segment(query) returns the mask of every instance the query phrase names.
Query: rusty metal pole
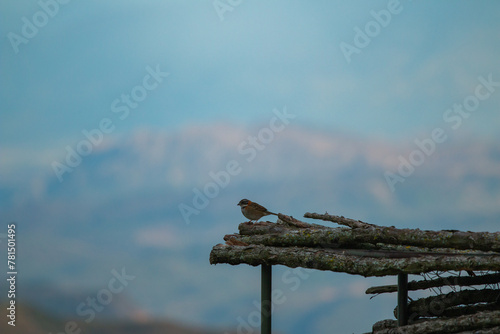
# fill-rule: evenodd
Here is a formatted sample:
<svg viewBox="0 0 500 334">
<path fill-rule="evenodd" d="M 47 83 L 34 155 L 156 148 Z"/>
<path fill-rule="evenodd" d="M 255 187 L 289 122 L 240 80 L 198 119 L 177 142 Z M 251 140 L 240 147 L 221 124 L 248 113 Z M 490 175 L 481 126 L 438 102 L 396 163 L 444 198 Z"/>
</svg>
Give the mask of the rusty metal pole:
<svg viewBox="0 0 500 334">
<path fill-rule="evenodd" d="M 262 264 L 261 273 L 261 334 L 271 334 L 271 321 L 272 299 L 271 295 L 272 287 L 272 265 Z"/>
<path fill-rule="evenodd" d="M 408 320 L 409 316 L 408 311 L 408 274 L 398 274 L 398 326 L 404 326 L 408 324 Z"/>
</svg>

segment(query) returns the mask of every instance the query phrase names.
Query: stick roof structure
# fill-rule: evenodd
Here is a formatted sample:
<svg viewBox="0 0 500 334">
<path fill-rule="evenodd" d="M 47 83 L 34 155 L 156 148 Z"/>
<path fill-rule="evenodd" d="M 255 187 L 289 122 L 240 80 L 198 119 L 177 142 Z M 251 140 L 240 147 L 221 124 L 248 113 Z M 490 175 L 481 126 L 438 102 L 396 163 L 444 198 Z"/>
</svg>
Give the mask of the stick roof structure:
<svg viewBox="0 0 500 334">
<path fill-rule="evenodd" d="M 229 234 L 224 237 L 226 243 L 214 246 L 210 255 L 211 264 L 226 263 L 233 265 L 244 264 L 255 266 L 263 264 L 272 265 L 284 265 L 292 268 L 299 267 L 340 272 L 368 277 L 403 274 L 419 274 L 435 271 L 459 271 L 500 270 L 500 233 L 449 231 L 425 231 L 417 229 L 401 229 L 379 226 L 338 216 L 324 214 L 306 213 L 305 217 L 325 220 L 341 224 L 348 227 L 331 227 L 303 222 L 280 213 L 278 222 L 243 223 L 239 225 L 239 234 Z"/>
</svg>

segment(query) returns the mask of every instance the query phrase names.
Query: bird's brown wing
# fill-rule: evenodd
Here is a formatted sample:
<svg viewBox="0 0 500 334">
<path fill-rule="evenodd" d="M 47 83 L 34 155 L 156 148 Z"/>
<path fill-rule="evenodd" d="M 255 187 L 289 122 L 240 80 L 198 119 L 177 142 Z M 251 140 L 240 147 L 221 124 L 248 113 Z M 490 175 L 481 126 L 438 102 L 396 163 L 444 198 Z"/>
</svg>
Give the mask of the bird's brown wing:
<svg viewBox="0 0 500 334">
<path fill-rule="evenodd" d="M 250 202 L 255 206 L 256 210 L 257 208 L 259 211 L 266 212 L 267 214 L 271 214 L 276 215 L 278 214 L 269 211 L 264 207 L 261 205 L 254 202 Z"/>
</svg>

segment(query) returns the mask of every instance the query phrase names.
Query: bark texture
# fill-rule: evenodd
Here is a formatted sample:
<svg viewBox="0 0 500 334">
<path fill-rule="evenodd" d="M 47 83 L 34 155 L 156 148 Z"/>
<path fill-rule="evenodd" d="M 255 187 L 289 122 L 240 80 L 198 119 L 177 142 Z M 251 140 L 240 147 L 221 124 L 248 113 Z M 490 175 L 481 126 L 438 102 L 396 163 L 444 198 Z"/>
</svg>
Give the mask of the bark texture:
<svg viewBox="0 0 500 334">
<path fill-rule="evenodd" d="M 434 319 L 414 324 L 395 328 L 386 328 L 375 330 L 371 333 L 376 334 L 435 334 L 458 333 L 500 333 L 500 332 L 496 331 L 500 326 L 500 311 L 487 311 L 483 312 L 480 312 L 473 315 L 465 315 L 454 318 L 444 319 Z"/>
<path fill-rule="evenodd" d="M 408 283 L 408 290 L 412 291 L 447 286 L 469 286 L 500 283 L 500 273 L 496 273 L 494 274 L 490 274 L 472 277 L 468 276 L 458 277 L 459 276 L 451 277 L 445 277 L 432 280 L 412 281 Z M 376 294 L 397 292 L 397 285 L 390 285 L 386 286 L 380 286 L 372 287 L 366 290 L 366 294 Z"/>
<path fill-rule="evenodd" d="M 452 309 L 452 307 L 460 305 L 471 305 L 479 303 L 490 303 L 495 304 L 500 295 L 500 290 L 484 289 L 482 290 L 466 290 L 424 298 L 419 299 L 408 304 L 409 313 L 415 317 L 430 317 L 441 316 L 448 310 Z M 453 312 L 447 316 L 457 316 Z"/>
<path fill-rule="evenodd" d="M 493 270 L 500 267 L 500 256 L 472 256 L 468 255 L 440 256 L 429 255 L 405 257 L 372 256 L 373 251 L 349 249 L 333 249 L 311 248 L 293 246 L 287 247 L 275 247 L 255 244 L 247 245 L 225 245 L 219 244 L 213 248 L 210 257 L 210 264 L 225 263 L 234 265 L 241 264 L 248 264 L 254 266 L 263 264 L 276 265 L 284 265 L 292 268 L 299 267 L 361 275 L 366 277 L 371 276 L 377 276 L 396 275 L 400 273 L 417 274 L 438 270 L 440 271 L 461 270 L 472 268 L 476 270 Z"/>
<path fill-rule="evenodd" d="M 500 233 L 451 231 L 430 231 L 379 226 L 361 221 L 328 214 L 306 213 L 304 217 L 338 223 L 342 227 L 331 227 L 304 222 L 287 215 L 278 214 L 278 222 L 241 223 L 237 234 L 229 234 L 224 237 L 225 243 L 214 246 L 210 254 L 210 264 L 216 264 L 281 265 L 331 271 L 366 276 L 382 276 L 404 274 L 420 274 L 432 272 L 467 271 L 471 276 L 458 276 L 440 277 L 435 279 L 409 282 L 408 289 L 415 290 L 454 286 L 458 287 L 483 285 L 483 289 L 465 290 L 419 299 L 409 303 L 410 325 L 396 328 L 396 321 L 386 320 L 375 324 L 372 333 L 378 334 L 401 333 L 500 333 L 500 291 L 498 287 L 500 280 Z M 398 291 L 396 285 L 369 288 L 366 293 L 375 294 Z M 488 270 L 494 273 L 483 273 Z"/>
<path fill-rule="evenodd" d="M 318 219 L 333 222 L 351 227 L 355 233 L 354 239 L 361 242 L 374 241 L 383 243 L 433 248 L 449 248 L 500 252 L 500 233 L 480 232 L 466 232 L 453 230 L 433 231 L 414 229 L 398 229 L 394 227 L 384 227 L 353 220 L 340 216 L 336 216 L 327 214 L 307 213 L 303 217 Z"/>
</svg>

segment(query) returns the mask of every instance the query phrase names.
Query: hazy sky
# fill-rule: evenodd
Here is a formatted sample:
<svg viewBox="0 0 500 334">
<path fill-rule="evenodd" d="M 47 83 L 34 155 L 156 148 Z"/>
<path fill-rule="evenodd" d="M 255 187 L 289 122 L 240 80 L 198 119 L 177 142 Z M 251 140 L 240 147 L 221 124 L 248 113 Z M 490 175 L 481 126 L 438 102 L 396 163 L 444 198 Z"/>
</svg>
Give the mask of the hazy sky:
<svg viewBox="0 0 500 334">
<path fill-rule="evenodd" d="M 227 233 L 235 233 L 237 224 L 243 220 L 236 204 L 242 197 L 257 198 L 271 210 L 300 215 L 308 209 L 339 214 L 380 224 L 417 227 L 497 230 L 500 204 L 500 110 L 500 1 L 249 1 L 245 0 L 165 1 L 39 1 L 5 1 L 0 4 L 0 211 L 5 222 L 18 221 L 25 254 L 22 279 L 27 283 L 45 280 L 57 287 L 66 284 L 67 291 L 82 293 L 73 302 L 109 281 L 110 270 L 124 267 L 139 277 L 125 294 L 141 313 L 224 328 L 237 327 L 237 317 L 253 312 L 252 300 L 258 295 L 258 271 L 247 267 L 209 266 L 208 252 Z M 369 300 L 362 291 L 370 285 L 364 278 L 310 271 L 311 278 L 296 291 L 288 291 L 278 329 L 288 333 L 327 333 L 334 324 L 340 332 L 367 331 L 375 320 L 391 316 L 395 298 Z M 238 160 L 243 171 L 187 225 L 177 207 L 192 203 L 193 191 L 211 182 L 210 172 L 223 170 L 229 161 Z M 252 163 L 237 148 L 271 124 L 277 111 L 293 114 L 293 120 Z M 68 150 L 92 151 L 74 172 L 64 174 L 63 183 L 53 171 L 54 161 L 66 163 Z M 401 157 L 418 162 L 422 156 L 426 163 L 392 189 L 383 172 L 400 173 Z M 423 155 L 432 139 L 439 153 Z"/>
<path fill-rule="evenodd" d="M 445 110 L 474 92 L 479 76 L 493 75 L 494 80 L 500 81 L 498 57 L 500 49 L 499 3 L 462 1 L 430 3 L 417 1 L 378 1 L 360 2 L 307 1 L 242 2 L 234 7 L 215 6 L 211 1 L 181 1 L 71 2 L 47 9 L 53 16 L 40 14 L 42 6 L 35 1 L 3 3 L 0 24 L 2 37 L 0 75 L 2 79 L 0 137 L 1 147 L 51 149 L 54 156 L 64 154 L 64 146 L 81 140 L 81 130 L 97 128 L 101 119 L 110 117 L 116 126 L 112 133 L 123 133 L 142 126 L 174 130 L 191 123 L 223 122 L 248 123 L 266 120 L 271 108 L 285 105 L 299 115 L 302 123 L 364 136 L 375 136 L 398 139 L 430 131 L 442 122 Z M 130 95 L 134 87 L 141 84 L 149 66 L 171 74 L 142 100 L 141 90 L 134 93 L 141 100 L 124 120 L 121 112 L 113 113 L 112 103 L 123 95 Z M 474 116 L 467 119 L 467 130 L 481 136 L 493 136 L 500 124 L 500 116 L 497 110 L 500 94 L 495 94 L 481 104 Z M 114 107 L 125 106 L 122 101 Z"/>
</svg>

